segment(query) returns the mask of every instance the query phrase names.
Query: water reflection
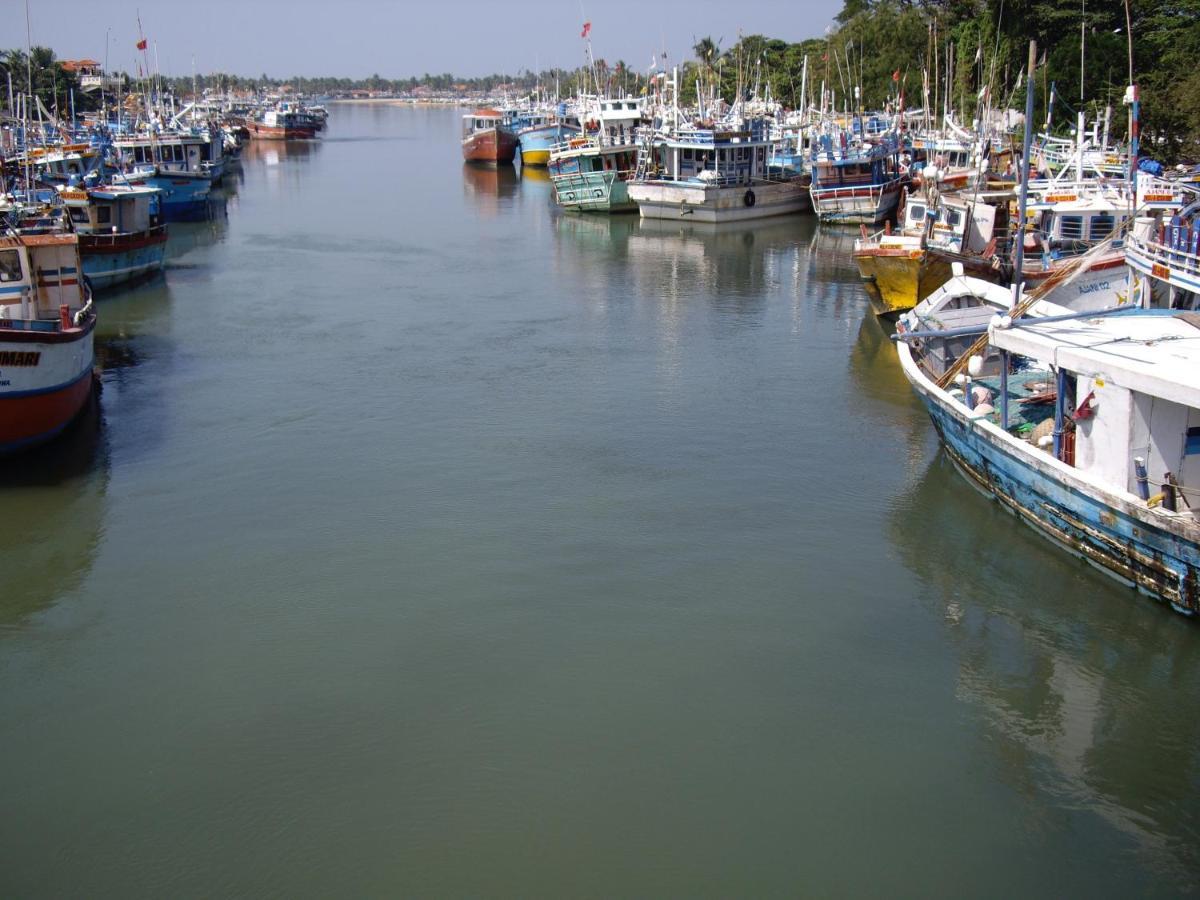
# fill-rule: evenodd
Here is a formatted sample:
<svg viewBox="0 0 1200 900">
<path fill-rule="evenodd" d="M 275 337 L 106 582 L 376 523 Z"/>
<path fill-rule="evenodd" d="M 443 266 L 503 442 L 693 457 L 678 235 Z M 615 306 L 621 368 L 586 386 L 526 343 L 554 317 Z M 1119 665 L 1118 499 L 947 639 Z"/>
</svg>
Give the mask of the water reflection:
<svg viewBox="0 0 1200 900">
<path fill-rule="evenodd" d="M 319 153 L 322 142 L 320 138 L 309 140 L 249 140 L 243 149 L 241 157 L 243 164 L 252 162 L 274 167 L 285 162 L 304 164 L 310 162 L 312 157 Z"/>
<path fill-rule="evenodd" d="M 105 498 L 109 476 L 108 453 L 105 424 L 96 392 L 79 417 L 54 441 L 6 460 L 0 471 L 0 488 L 7 525 L 0 536 L 0 631 L 19 626 L 30 616 L 46 608 L 80 585 L 92 568 L 103 533 Z"/>
<path fill-rule="evenodd" d="M 667 298 L 692 297 L 697 291 L 707 294 L 716 308 L 757 314 L 763 309 L 769 289 L 784 283 L 796 288 L 797 261 L 812 223 L 808 217 L 787 216 L 764 221 L 717 225 L 684 220 L 643 219 L 629 240 L 629 255 L 638 289 Z"/>
<path fill-rule="evenodd" d="M 1146 601 L 1058 551 L 967 485 L 940 453 L 890 511 L 890 531 L 897 555 L 924 583 L 929 610 L 940 619 L 958 655 L 957 697 L 972 708 L 987 734 L 983 744 L 995 757 L 992 763 L 1019 792 L 1046 791 L 1076 809 L 1084 809 L 1128 837 L 1145 865 L 1176 881 L 1180 890 L 1200 888 L 1200 819 L 1186 798 L 1200 777 L 1200 719 L 1183 713 L 1164 698 L 1195 696 L 1200 687 L 1200 653 L 1193 625 L 1164 609 L 1159 615 Z"/>
<path fill-rule="evenodd" d="M 516 193 L 519 180 L 517 173 L 511 165 L 491 165 L 475 163 L 463 163 L 462 176 L 465 196 L 472 200 L 478 212 L 489 217 L 497 216 Z"/>
<path fill-rule="evenodd" d="M 544 167 L 528 166 L 523 165 L 520 170 L 520 178 L 522 182 L 537 185 L 550 185 L 551 181 L 548 169 Z"/>
</svg>

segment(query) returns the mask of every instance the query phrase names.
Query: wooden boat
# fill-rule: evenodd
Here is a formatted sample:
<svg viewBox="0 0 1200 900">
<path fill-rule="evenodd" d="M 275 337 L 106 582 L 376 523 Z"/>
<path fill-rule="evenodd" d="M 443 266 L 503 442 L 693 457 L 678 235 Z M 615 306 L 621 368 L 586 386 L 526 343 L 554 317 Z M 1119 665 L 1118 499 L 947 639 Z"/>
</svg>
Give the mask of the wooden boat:
<svg viewBox="0 0 1200 900">
<path fill-rule="evenodd" d="M 990 320 L 975 324 L 983 339 L 968 348 L 946 350 L 946 342 L 963 339 L 963 328 L 920 329 L 921 316 L 903 320 L 898 352 L 903 372 L 928 411 L 945 451 L 968 480 L 1047 538 L 1125 584 L 1192 616 L 1200 610 L 1200 400 L 1200 320 L 1195 314 L 1137 310 L 1117 315 L 1074 313 L 1036 317 L 997 314 L 1008 305 L 1008 290 L 971 279 L 952 279 L 966 285 L 949 287 Z M 924 302 L 931 305 L 942 299 L 935 294 Z"/>
<path fill-rule="evenodd" d="M 638 173 L 628 186 L 629 197 L 637 202 L 642 218 L 687 219 L 715 223 L 757 219 L 805 211 L 810 207 L 807 185 L 801 177 L 773 177 L 768 171 L 771 143 L 764 119 L 752 119 L 745 122 L 670 129 L 656 134 L 642 150 Z"/>
<path fill-rule="evenodd" d="M 1011 266 L 1005 266 L 996 254 L 997 235 L 1007 232 L 1009 193 L 965 197 L 945 196 L 932 189 L 909 198 L 900 214 L 900 229 L 894 233 L 890 226 L 870 236 L 863 225 L 863 236 L 855 242 L 853 254 L 861 277 L 874 288 L 868 292 L 875 314 L 888 317 L 912 308 L 949 279 L 953 262 L 961 263 L 968 274 L 998 283 L 1006 281 L 1011 277 Z"/>
<path fill-rule="evenodd" d="M 79 239 L 71 233 L 24 235 L 11 230 L 0 238 L 0 454 L 16 451 L 53 438 L 79 414 L 93 391 L 94 331 L 96 316 L 90 292 L 81 275 Z"/>
<path fill-rule="evenodd" d="M 876 224 L 891 216 L 899 203 L 901 191 L 908 179 L 900 170 L 900 143 L 893 132 L 887 131 L 866 138 L 862 132 L 834 126 L 812 137 L 810 154 L 812 207 L 822 221 L 844 224 Z"/>
<path fill-rule="evenodd" d="M 245 126 L 250 138 L 261 140 L 291 140 L 310 139 L 316 136 L 316 129 L 314 125 L 293 112 L 277 109 L 268 109 L 262 113 L 261 117 L 247 120 Z"/>
<path fill-rule="evenodd" d="M 159 271 L 163 266 L 168 235 L 167 225 L 162 222 L 159 206 L 161 192 L 153 188 L 122 185 L 111 185 L 100 188 L 63 188 L 58 193 L 68 212 L 74 230 L 78 233 L 83 272 L 97 291 Z"/>
<path fill-rule="evenodd" d="M 506 163 L 514 160 L 519 143 L 507 116 L 499 110 L 491 109 L 482 109 L 463 117 L 463 126 L 462 151 L 464 159 L 469 162 Z"/>
</svg>

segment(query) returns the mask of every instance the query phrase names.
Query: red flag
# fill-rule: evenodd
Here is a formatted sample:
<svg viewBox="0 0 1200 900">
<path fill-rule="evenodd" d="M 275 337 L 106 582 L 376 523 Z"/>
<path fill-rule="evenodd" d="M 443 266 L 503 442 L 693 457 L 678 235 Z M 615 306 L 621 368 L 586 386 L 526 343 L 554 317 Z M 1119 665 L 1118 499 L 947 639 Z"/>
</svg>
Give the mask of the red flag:
<svg viewBox="0 0 1200 900">
<path fill-rule="evenodd" d="M 583 23 L 581 37 L 586 39 L 589 35 L 591 27 L 590 21 Z"/>
<path fill-rule="evenodd" d="M 147 41 L 144 37 L 137 42 L 136 47 L 139 50 L 147 50 Z"/>
<path fill-rule="evenodd" d="M 895 70 L 892 75 L 892 80 L 897 83 L 900 79 L 900 70 Z"/>
</svg>

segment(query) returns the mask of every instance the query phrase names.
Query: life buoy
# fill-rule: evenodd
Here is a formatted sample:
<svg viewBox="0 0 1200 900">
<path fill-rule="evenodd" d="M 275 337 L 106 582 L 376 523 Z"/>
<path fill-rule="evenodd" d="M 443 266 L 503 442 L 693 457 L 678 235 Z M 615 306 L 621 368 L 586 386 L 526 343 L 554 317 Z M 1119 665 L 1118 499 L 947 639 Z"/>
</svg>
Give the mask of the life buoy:
<svg viewBox="0 0 1200 900">
<path fill-rule="evenodd" d="M 756 203 L 756 196 L 752 189 L 748 189 L 744 196 L 744 203 L 746 207 L 753 207 Z"/>
</svg>

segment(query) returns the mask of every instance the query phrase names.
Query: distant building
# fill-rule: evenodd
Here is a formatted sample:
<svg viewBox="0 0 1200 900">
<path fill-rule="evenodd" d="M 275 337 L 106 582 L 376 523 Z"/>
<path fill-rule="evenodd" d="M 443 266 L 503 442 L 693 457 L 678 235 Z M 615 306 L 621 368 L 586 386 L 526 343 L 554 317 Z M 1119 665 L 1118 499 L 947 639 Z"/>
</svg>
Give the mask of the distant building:
<svg viewBox="0 0 1200 900">
<path fill-rule="evenodd" d="M 66 60 L 61 62 L 63 69 L 76 75 L 79 80 L 82 90 L 86 92 L 101 90 L 108 92 L 117 92 L 124 88 L 124 78 L 120 75 L 105 74 L 100 63 L 90 59 Z"/>
</svg>

